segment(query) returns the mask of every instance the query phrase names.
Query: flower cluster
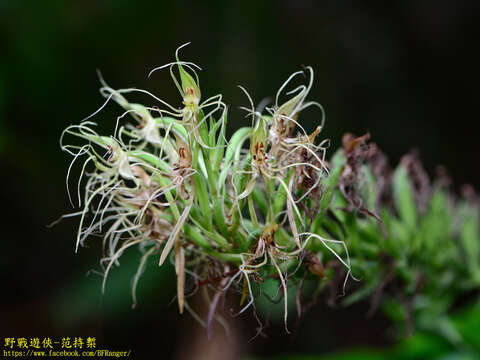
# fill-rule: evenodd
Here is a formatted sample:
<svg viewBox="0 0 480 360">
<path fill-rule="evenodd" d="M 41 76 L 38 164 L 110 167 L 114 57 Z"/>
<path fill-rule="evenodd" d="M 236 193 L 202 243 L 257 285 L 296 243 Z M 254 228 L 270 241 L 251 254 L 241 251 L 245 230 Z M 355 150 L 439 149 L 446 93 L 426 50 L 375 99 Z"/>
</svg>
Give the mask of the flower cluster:
<svg viewBox="0 0 480 360">
<path fill-rule="evenodd" d="M 287 319 L 287 290 L 289 277 L 300 269 L 325 277 L 322 262 L 326 258 L 336 258 L 350 273 L 350 266 L 347 249 L 342 241 L 334 240 L 309 231 L 313 222 L 305 217 L 306 209 L 317 208 L 323 191 L 322 180 L 329 172 L 324 156 L 328 142 L 315 140 L 325 124 L 322 106 L 306 99 L 313 82 L 313 70 L 309 67 L 290 76 L 280 88 L 271 107 L 264 104 L 256 108 L 246 90 L 242 88 L 249 100 L 251 106 L 245 109 L 251 123 L 235 132 L 228 142 L 225 136 L 227 119 L 227 108 L 219 94 L 202 100 L 196 64 L 179 60 L 178 49 L 175 61 L 151 72 L 167 67 L 182 98 L 182 105 L 179 109 L 146 91 L 134 88 L 113 90 L 100 76 L 102 87 L 99 92 L 107 99 L 101 108 L 78 125 L 69 126 L 62 135 L 61 148 L 74 156 L 68 172 L 79 157 L 84 157 L 78 184 L 78 201 L 81 206 L 79 228 L 77 238 L 77 248 L 91 235 L 102 234 L 104 250 L 104 280 L 125 250 L 137 244 L 144 253 L 132 287 L 135 304 L 135 289 L 148 257 L 157 255 L 161 266 L 170 256 L 176 269 L 178 306 L 181 313 L 184 308 L 186 295 L 203 287 L 216 293 L 239 292 L 242 312 L 255 304 L 255 297 L 265 278 L 278 278 L 284 297 L 286 323 Z M 111 101 L 115 102 L 125 111 L 117 118 L 114 135 L 102 136 L 95 131 L 95 123 L 89 120 Z M 320 123 L 312 134 L 308 134 L 298 121 L 301 111 L 312 105 L 320 109 Z M 149 95 L 154 103 L 151 107 L 129 102 L 127 96 L 137 92 Z M 284 94 L 284 89 L 299 75 L 304 75 L 308 82 Z M 78 145 L 66 145 L 66 137 L 71 135 L 83 139 L 86 143 Z M 122 124 L 128 114 L 134 123 Z M 94 171 L 88 171 L 88 165 L 93 165 Z M 81 188 L 86 181 L 83 198 Z M 288 99 L 280 104 L 282 95 Z"/>
<path fill-rule="evenodd" d="M 329 142 L 317 138 L 324 126 L 325 117 L 322 105 L 306 99 L 315 79 L 311 66 L 293 74 L 278 88 L 273 105 L 263 100 L 257 107 L 244 87 L 249 106 L 240 108 L 247 112 L 247 126 L 239 128 L 228 140 L 226 134 L 228 111 L 221 94 L 203 99 L 197 72 L 200 68 L 193 63 L 179 60 L 178 48 L 174 62 L 152 70 L 149 75 L 167 67 L 181 98 L 177 107 L 144 90 L 134 88 L 114 89 L 101 78 L 100 92 L 106 100 L 99 109 L 79 124 L 70 126 L 62 134 L 60 147 L 74 157 L 67 174 L 67 189 L 72 168 L 80 159 L 77 195 L 80 211 L 66 216 L 80 216 L 76 249 L 92 236 L 103 238 L 103 291 L 110 270 L 128 248 L 137 247 L 143 253 L 132 286 L 133 305 L 137 303 L 136 288 L 149 258 L 154 257 L 161 267 L 168 260 L 174 265 L 177 282 L 177 300 L 180 313 L 186 309 L 209 330 L 213 320 L 225 323 L 217 310 L 221 297 L 238 304 L 237 314 L 257 308 L 267 281 L 275 283 L 277 295 L 282 300 L 285 326 L 287 332 L 288 308 L 295 290 L 298 315 L 308 308 L 307 298 L 315 300 L 328 292 L 336 300 L 354 274 L 362 278 L 362 282 L 352 282 L 353 293 L 343 299 L 345 305 L 372 295 L 372 309 L 393 304 L 406 309 L 402 319 L 407 323 L 419 303 L 442 297 L 444 305 L 434 316 L 444 316 L 458 294 L 480 287 L 479 205 L 474 195 L 454 206 L 453 196 L 440 185 L 431 186 L 418 160 L 412 155 L 406 156 L 394 173 L 389 167 L 385 155 L 373 144 L 367 144 L 370 134 L 358 137 L 346 133 L 342 147 L 328 163 L 325 157 Z M 111 102 L 116 103 L 124 110 L 116 120 L 113 135 L 104 136 L 97 133 L 91 119 Z M 301 112 L 308 107 L 318 108 L 318 125 L 310 135 L 302 125 Z M 200 291 L 209 310 L 206 322 L 189 305 L 188 298 Z M 136 93 L 147 95 L 154 104 L 146 106 L 127 100 Z M 425 325 L 432 316 L 431 310 L 422 310 Z M 305 85 L 291 86 L 303 76 Z M 75 137 L 82 142 L 71 145 Z"/>
</svg>

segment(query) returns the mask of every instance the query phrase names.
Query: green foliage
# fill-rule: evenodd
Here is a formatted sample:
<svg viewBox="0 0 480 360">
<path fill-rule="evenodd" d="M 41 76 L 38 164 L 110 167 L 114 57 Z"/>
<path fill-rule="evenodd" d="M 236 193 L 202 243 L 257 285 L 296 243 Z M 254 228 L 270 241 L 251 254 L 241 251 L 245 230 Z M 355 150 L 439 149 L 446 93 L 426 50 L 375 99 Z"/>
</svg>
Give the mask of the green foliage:
<svg viewBox="0 0 480 360">
<path fill-rule="evenodd" d="M 479 293 L 478 262 L 480 258 L 479 244 L 480 236 L 478 227 L 479 209 L 478 202 L 455 198 L 447 189 L 437 185 L 433 185 L 424 213 L 419 214 L 419 205 L 415 200 L 412 178 L 416 176 L 402 163 L 394 171 L 392 177 L 393 208 L 388 208 L 392 203 L 381 206 L 381 222 L 369 215 L 348 214 L 343 223 L 345 233 L 344 238 L 349 248 L 354 275 L 362 279 L 343 301 L 347 305 L 368 297 L 372 296 L 372 310 L 377 307 L 383 309 L 399 327 L 405 329 L 414 325 L 440 334 L 453 344 L 462 343 L 462 337 L 458 331 L 451 323 L 448 314 L 457 299 L 463 295 Z M 371 172 L 367 166 L 363 167 L 358 177 L 368 178 Z M 367 181 L 366 186 L 372 186 L 376 181 Z M 378 189 L 372 193 L 378 195 Z M 336 195 L 341 196 L 338 190 Z"/>
<path fill-rule="evenodd" d="M 381 350 L 367 349 L 364 348 L 360 349 L 337 352 L 327 355 L 320 356 L 312 355 L 287 355 L 271 358 L 275 360 L 328 360 L 333 359 L 364 360 L 398 360 L 407 359 L 440 360 L 451 359 L 472 360 L 477 359 L 480 352 L 480 307 L 478 303 L 452 316 L 452 321 L 455 327 L 462 335 L 464 342 L 461 346 L 455 347 L 444 338 L 436 334 L 430 332 L 420 331 L 413 336 L 402 341 L 393 347 Z"/>
</svg>

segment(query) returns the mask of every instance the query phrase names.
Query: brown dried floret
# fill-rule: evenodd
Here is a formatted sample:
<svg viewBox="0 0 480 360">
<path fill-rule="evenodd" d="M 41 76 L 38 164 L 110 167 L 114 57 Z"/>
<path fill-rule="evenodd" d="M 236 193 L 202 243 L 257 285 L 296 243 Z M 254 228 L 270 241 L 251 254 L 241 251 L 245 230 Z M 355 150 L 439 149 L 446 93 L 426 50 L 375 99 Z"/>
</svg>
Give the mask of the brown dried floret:
<svg viewBox="0 0 480 360">
<path fill-rule="evenodd" d="M 355 137 L 355 135 L 347 132 L 342 139 L 345 155 L 347 159 L 342 171 L 339 181 L 339 187 L 341 192 L 350 205 L 350 210 L 356 209 L 367 215 L 380 219 L 377 215 L 363 206 L 361 197 L 359 191 L 358 184 L 362 183 L 360 169 L 368 155 L 369 151 L 369 147 L 366 142 L 371 138 L 369 133 L 359 137 Z"/>
<path fill-rule="evenodd" d="M 429 178 L 420 161 L 418 152 L 414 150 L 407 154 L 403 156 L 401 160 L 401 164 L 406 167 L 412 188 L 414 199 L 418 207 L 420 214 L 424 214 L 427 209 L 428 204 L 431 196 L 431 187 Z"/>
</svg>

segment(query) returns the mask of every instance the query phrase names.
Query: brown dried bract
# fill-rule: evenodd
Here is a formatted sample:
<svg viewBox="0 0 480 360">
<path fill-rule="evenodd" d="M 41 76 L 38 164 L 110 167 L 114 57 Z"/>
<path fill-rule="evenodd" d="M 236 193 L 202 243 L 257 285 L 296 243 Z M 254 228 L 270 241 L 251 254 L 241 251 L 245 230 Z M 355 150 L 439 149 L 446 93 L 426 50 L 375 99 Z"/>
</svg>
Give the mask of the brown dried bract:
<svg viewBox="0 0 480 360">
<path fill-rule="evenodd" d="M 378 218 L 378 216 L 363 207 L 362 206 L 362 200 L 358 192 L 358 186 L 360 178 L 360 169 L 369 152 L 369 147 L 365 142 L 371 138 L 369 132 L 362 136 L 358 137 L 350 133 L 346 133 L 343 137 L 342 142 L 347 159 L 341 174 L 339 182 L 339 187 L 344 197 L 354 209 L 357 209 L 366 214 Z"/>
<path fill-rule="evenodd" d="M 414 199 L 418 207 L 420 214 L 424 214 L 427 209 L 428 204 L 431 196 L 431 187 L 429 178 L 420 161 L 419 156 L 417 151 L 413 150 L 408 154 L 403 156 L 401 160 L 401 164 L 406 167 L 409 177 L 412 188 Z"/>
<path fill-rule="evenodd" d="M 308 268 L 310 272 L 316 275 L 317 275 L 323 279 L 326 279 L 327 277 L 322 261 L 316 256 L 312 253 L 306 249 L 305 254 L 304 263 Z"/>
</svg>

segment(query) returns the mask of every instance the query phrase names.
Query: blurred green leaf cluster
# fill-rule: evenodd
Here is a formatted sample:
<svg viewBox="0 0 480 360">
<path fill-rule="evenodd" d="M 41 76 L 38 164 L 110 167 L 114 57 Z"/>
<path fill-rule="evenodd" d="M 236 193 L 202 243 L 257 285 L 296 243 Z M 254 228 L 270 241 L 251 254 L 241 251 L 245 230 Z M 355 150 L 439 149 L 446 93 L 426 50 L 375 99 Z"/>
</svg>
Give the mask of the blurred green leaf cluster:
<svg viewBox="0 0 480 360">
<path fill-rule="evenodd" d="M 341 193 L 341 175 L 337 180 L 330 207 L 332 215 L 317 225 L 316 231 L 329 233 L 346 242 L 350 253 L 353 273 L 360 281 L 352 282 L 342 303 L 347 306 L 368 297 L 371 302 L 371 315 L 379 308 L 386 313 L 403 333 L 411 333 L 414 328 L 432 331 L 440 335 L 451 343 L 460 346 L 465 340 L 448 315 L 459 302 L 467 303 L 477 299 L 480 285 L 480 262 L 479 202 L 467 187 L 462 198 L 455 196 L 449 188 L 447 177 L 439 178 L 431 185 L 416 156 L 412 154 L 405 155 L 396 169 L 390 170 L 386 162 L 379 163 L 386 158 L 373 144 L 356 174 L 355 189 L 368 209 L 378 212 L 379 220 L 368 210 L 361 211 L 360 206 L 345 212 L 349 205 L 348 197 Z M 341 149 L 333 158 L 333 174 L 343 172 L 349 165 L 349 159 Z M 335 224 L 334 218 L 338 220 L 340 225 Z"/>
<path fill-rule="evenodd" d="M 415 359 L 430 360 L 473 360 L 479 358 L 480 350 L 480 305 L 477 301 L 477 303 L 452 315 L 451 320 L 453 325 L 458 331 L 465 341 L 461 346 L 455 346 L 442 337 L 433 333 L 424 331 L 420 331 L 411 337 L 402 341 L 397 345 L 391 348 L 377 349 L 360 348 L 337 352 L 330 354 L 321 356 L 313 355 L 287 355 L 270 358 L 276 360 L 389 360 Z M 250 360 L 258 360 L 258 358 L 247 358 Z"/>
</svg>

